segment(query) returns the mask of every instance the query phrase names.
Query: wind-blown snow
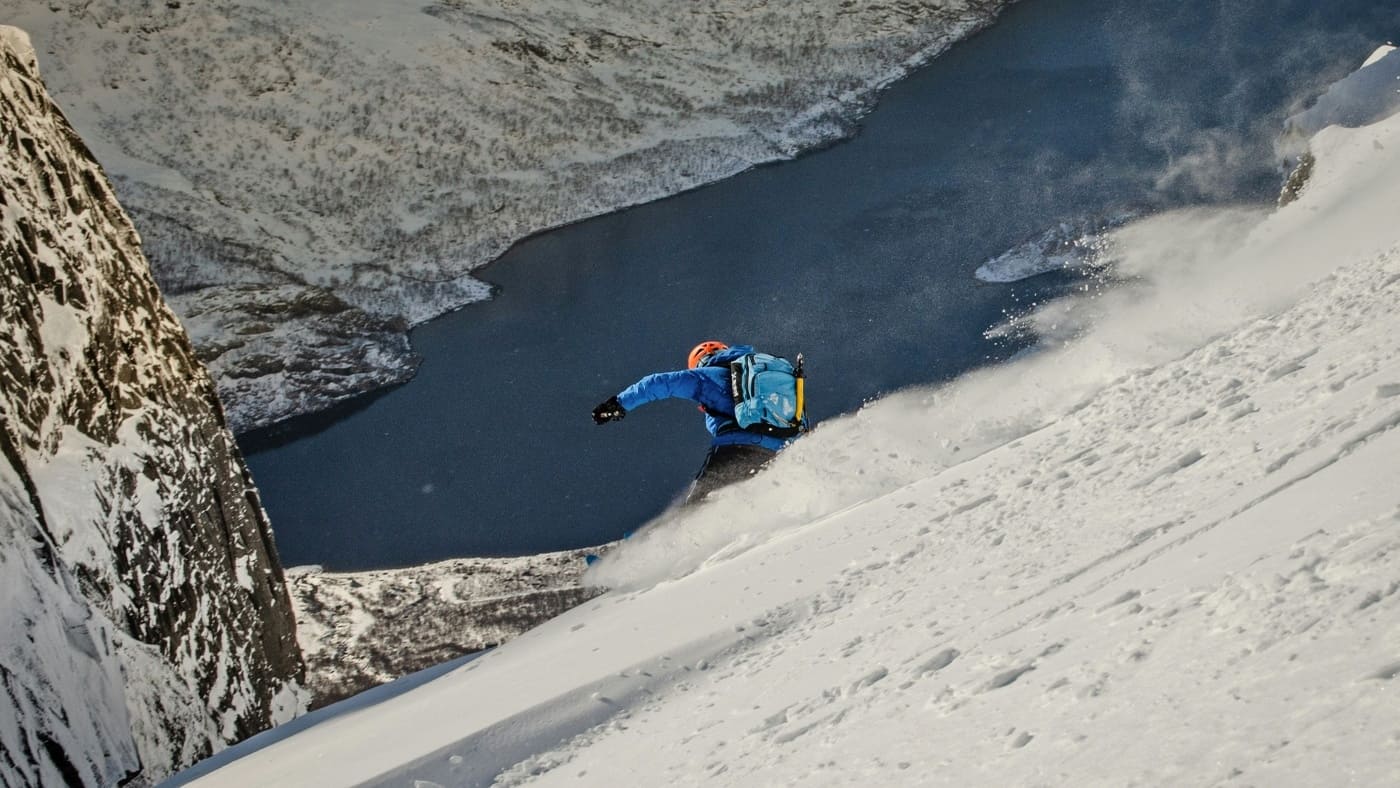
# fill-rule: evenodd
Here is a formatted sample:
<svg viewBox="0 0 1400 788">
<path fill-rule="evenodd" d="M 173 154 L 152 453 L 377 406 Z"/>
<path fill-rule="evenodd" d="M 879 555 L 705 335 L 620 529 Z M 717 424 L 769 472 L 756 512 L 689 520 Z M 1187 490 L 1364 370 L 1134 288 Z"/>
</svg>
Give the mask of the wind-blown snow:
<svg viewBox="0 0 1400 788">
<path fill-rule="evenodd" d="M 983 263 L 973 274 L 980 280 L 991 283 L 1011 283 L 1047 272 L 1106 266 L 1108 262 L 1106 231 L 1137 217 L 1136 211 L 1122 211 L 1104 218 L 1087 218 L 1060 223 L 1037 236 Z"/>
<path fill-rule="evenodd" d="M 587 577 L 614 590 L 429 683 L 351 715 L 336 717 L 203 777 L 196 785 L 775 784 L 1200 784 L 1238 780 L 1256 784 L 1395 784 L 1400 778 L 1400 568 L 1400 223 L 1400 115 L 1357 129 L 1324 128 L 1311 142 L 1318 166 L 1301 198 L 1278 211 L 1180 212 L 1133 224 L 1114 234 L 1127 287 L 1057 306 L 1034 318 L 1052 333 L 1039 355 L 936 389 L 902 393 L 817 429 L 753 481 L 725 490 L 706 506 L 654 524 L 607 556 Z"/>
<path fill-rule="evenodd" d="M 1299 135 L 1305 139 L 1330 125 L 1358 127 L 1388 116 L 1400 108 L 1400 55 L 1395 47 L 1387 45 L 1379 48 L 1365 61 L 1360 69 L 1333 85 L 1306 110 L 1289 118 L 1287 124 L 1290 136 Z"/>
</svg>

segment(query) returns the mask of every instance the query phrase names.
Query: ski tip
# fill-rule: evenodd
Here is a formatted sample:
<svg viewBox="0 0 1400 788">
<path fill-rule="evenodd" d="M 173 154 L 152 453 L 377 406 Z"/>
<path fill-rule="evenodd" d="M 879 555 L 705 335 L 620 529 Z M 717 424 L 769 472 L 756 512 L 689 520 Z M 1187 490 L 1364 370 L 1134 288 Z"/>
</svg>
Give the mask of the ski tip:
<svg viewBox="0 0 1400 788">
<path fill-rule="evenodd" d="M 590 566 L 597 562 L 601 558 L 595 554 L 586 554 L 584 557 L 585 563 Z"/>
</svg>

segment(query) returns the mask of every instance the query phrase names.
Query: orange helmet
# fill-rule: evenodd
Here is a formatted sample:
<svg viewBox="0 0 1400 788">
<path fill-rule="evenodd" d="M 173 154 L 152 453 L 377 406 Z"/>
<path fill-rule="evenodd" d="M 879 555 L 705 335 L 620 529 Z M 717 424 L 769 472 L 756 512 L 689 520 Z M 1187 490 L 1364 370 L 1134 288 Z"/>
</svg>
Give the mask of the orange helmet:
<svg viewBox="0 0 1400 788">
<path fill-rule="evenodd" d="M 688 357 L 688 368 L 693 369 L 700 365 L 705 358 L 714 353 L 727 349 L 728 345 L 722 342 L 713 340 L 709 340 L 700 343 L 693 348 Z"/>
</svg>

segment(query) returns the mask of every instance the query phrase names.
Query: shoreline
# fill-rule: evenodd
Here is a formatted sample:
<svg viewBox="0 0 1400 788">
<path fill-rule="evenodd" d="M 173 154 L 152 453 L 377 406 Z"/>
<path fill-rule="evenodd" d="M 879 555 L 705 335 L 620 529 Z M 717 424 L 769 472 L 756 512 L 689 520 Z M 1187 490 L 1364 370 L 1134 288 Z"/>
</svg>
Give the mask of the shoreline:
<svg viewBox="0 0 1400 788">
<path fill-rule="evenodd" d="M 312 1 L 293 8 L 169 9 L 127 41 L 111 29 L 136 22 L 116 2 L 100 2 L 72 19 L 33 1 L 15 13 L 35 33 L 61 102 L 112 173 L 121 197 L 137 218 L 160 282 L 218 383 L 232 428 L 242 434 L 410 379 L 419 361 L 407 340 L 408 329 L 491 296 L 476 274 L 522 241 L 558 228 L 700 188 L 752 169 L 822 150 L 854 135 L 885 89 L 994 22 L 1009 2 L 964 0 L 935 9 L 828 9 L 820 4 L 690 9 L 700 27 L 684 29 L 647 18 L 646 0 L 618 2 L 603 8 L 523 9 L 511 20 L 483 16 L 464 3 L 390 15 L 365 6 L 340 19 Z M 212 27 L 220 59 L 196 69 L 203 92 L 173 93 L 157 83 L 184 80 L 181 62 L 209 49 Z M 281 41 L 259 38 L 265 28 L 314 30 L 320 38 Z M 626 37 L 609 28 L 630 24 Z"/>
</svg>

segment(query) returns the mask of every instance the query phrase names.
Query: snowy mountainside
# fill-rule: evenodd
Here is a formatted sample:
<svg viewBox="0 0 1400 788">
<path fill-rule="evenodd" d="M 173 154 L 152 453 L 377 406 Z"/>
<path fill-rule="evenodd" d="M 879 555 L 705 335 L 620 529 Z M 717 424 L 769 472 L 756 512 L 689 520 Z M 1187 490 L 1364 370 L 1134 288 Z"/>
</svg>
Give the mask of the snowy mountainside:
<svg viewBox="0 0 1400 788">
<path fill-rule="evenodd" d="M 326 572 L 315 566 L 288 569 L 289 590 L 296 614 L 299 640 L 307 663 L 306 685 L 319 706 L 447 661 L 496 646 L 602 592 L 582 584 L 581 575 L 586 551 L 575 550 L 510 558 L 456 559 L 400 569 L 355 572 Z"/>
<path fill-rule="evenodd" d="M 411 375 L 415 362 L 402 335 L 408 326 L 487 296 L 487 287 L 468 273 L 533 232 L 704 184 L 845 135 L 881 87 L 990 22 L 1006 0 L 869 3 L 623 0 L 600 2 L 347 2 L 133 3 L 114 0 L 11 0 L 8 21 L 32 32 L 54 91 L 115 181 L 143 234 L 159 280 L 213 372 L 237 430 L 250 429 Z"/>
<path fill-rule="evenodd" d="M 27 36 L 15 28 L 0 27 L 0 129 L 0 327 L 7 339 L 0 349 L 0 442 L 5 449 L 0 478 L 0 629 L 4 635 L 0 656 L 6 700 L 0 713 L 0 782 L 7 784 L 147 784 L 223 746 L 292 716 L 305 704 L 298 682 L 302 669 L 289 602 L 267 520 L 221 410 L 214 386 L 177 319 L 161 298 L 132 227 L 101 170 L 46 92 Z"/>
<path fill-rule="evenodd" d="M 1280 204 L 1286 204 L 1296 198 L 1310 178 L 1315 159 L 1309 148 L 1309 141 L 1313 134 L 1330 125 L 1353 127 L 1365 125 L 1387 116 L 1400 107 L 1400 57 L 1395 46 L 1386 45 L 1377 49 L 1359 69 L 1333 85 L 1308 108 L 1288 118 L 1284 134 L 1276 144 L 1276 153 L 1291 171 L 1280 196 Z"/>
<path fill-rule="evenodd" d="M 1358 129 L 1325 128 L 1310 140 L 1317 168 L 1297 200 L 1277 210 L 1182 211 L 1138 221 L 1112 233 L 1123 287 L 1049 305 L 1036 317 L 1048 337 L 1042 352 L 936 389 L 902 392 L 816 429 L 752 481 L 722 491 L 704 506 L 652 524 L 594 566 L 587 579 L 611 591 L 446 674 L 373 706 L 331 719 L 195 779 L 193 785 L 847 784 L 1394 784 L 1400 781 L 1400 708 L 1392 700 L 1400 670 L 1400 240 L 1400 115 Z"/>
</svg>

